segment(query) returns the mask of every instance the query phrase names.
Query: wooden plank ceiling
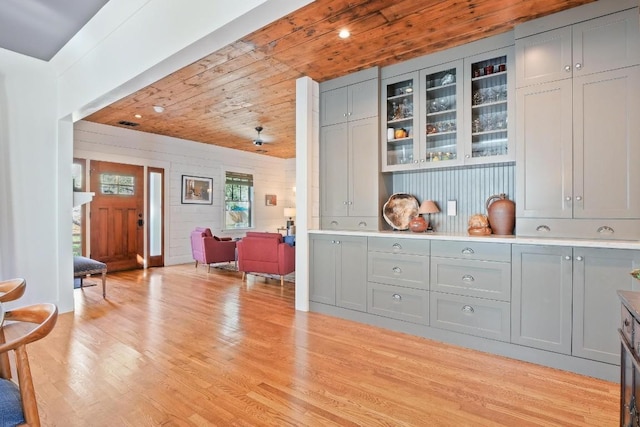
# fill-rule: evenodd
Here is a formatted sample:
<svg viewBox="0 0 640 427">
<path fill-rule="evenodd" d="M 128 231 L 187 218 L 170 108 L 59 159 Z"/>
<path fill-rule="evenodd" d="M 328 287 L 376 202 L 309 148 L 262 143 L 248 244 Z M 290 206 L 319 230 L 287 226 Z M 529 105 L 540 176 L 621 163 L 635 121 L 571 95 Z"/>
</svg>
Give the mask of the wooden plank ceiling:
<svg viewBox="0 0 640 427">
<path fill-rule="evenodd" d="M 311 4 L 136 92 L 88 116 L 84 120 L 122 127 L 121 121 L 138 123 L 132 129 L 283 158 L 295 158 L 295 80 L 305 75 L 321 82 L 374 66 L 385 66 L 508 31 L 519 23 L 591 2 L 596 0 L 317 0 Z M 256 126 L 263 126 L 262 138 L 266 143 L 260 147 L 253 144 Z M 345 27 L 353 35 L 347 40 L 340 39 L 337 32 Z M 163 113 L 154 112 L 153 106 L 165 107 Z"/>
</svg>

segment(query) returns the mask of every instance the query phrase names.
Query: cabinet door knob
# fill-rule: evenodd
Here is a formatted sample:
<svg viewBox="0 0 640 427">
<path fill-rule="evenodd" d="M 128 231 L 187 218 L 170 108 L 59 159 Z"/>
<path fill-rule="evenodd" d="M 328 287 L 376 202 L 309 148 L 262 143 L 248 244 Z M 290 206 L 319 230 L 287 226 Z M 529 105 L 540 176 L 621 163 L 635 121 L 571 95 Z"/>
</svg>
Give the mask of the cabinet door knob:
<svg viewBox="0 0 640 427">
<path fill-rule="evenodd" d="M 461 252 L 461 253 L 466 255 L 469 254 L 473 254 L 475 253 L 473 249 L 466 247 L 468 248 L 464 248 Z"/>
<path fill-rule="evenodd" d="M 347 117 L 347 113 L 343 113 L 343 117 L 347 118 L 345 117 Z"/>
<path fill-rule="evenodd" d="M 474 310 L 472 306 L 468 305 L 464 305 L 462 308 L 462 311 L 466 313 L 474 313 Z"/>
<path fill-rule="evenodd" d="M 536 227 L 536 231 L 541 232 L 550 232 L 550 227 L 546 225 L 538 225 L 540 226 Z"/>
<path fill-rule="evenodd" d="M 581 196 L 577 196 L 576 199 L 577 201 L 581 201 L 582 199 L 582 197 Z"/>
<path fill-rule="evenodd" d="M 570 72 L 571 70 L 571 66 L 569 65 L 567 65 L 564 67 L 565 71 Z"/>
<path fill-rule="evenodd" d="M 353 205 L 353 203 L 354 202 L 350 201 L 349 200 L 348 205 Z"/>
<path fill-rule="evenodd" d="M 352 112 L 350 112 L 349 111 L 348 116 L 351 116 L 352 114 Z"/>
<path fill-rule="evenodd" d="M 466 156 L 465 154 L 465 158 L 469 159 L 471 157 L 468 153 Z"/>
<path fill-rule="evenodd" d="M 568 255 L 563 258 L 568 261 L 571 260 L 571 256 L 568 256 Z"/>
<path fill-rule="evenodd" d="M 338 244 L 341 244 L 341 241 L 337 240 L 336 243 L 336 244 L 340 245 Z"/>
<path fill-rule="evenodd" d="M 402 296 L 396 293 L 397 294 L 393 294 L 392 296 L 394 300 L 399 301 L 402 299 Z"/>
<path fill-rule="evenodd" d="M 400 274 L 402 271 L 403 270 L 399 267 L 396 266 L 392 268 L 392 271 L 397 274 Z"/>
<path fill-rule="evenodd" d="M 566 196 L 565 199 L 567 201 L 571 201 L 572 197 L 570 196 Z"/>
<path fill-rule="evenodd" d="M 580 70 L 582 68 L 582 64 L 580 63 L 576 63 L 575 66 L 576 69 Z"/>
<path fill-rule="evenodd" d="M 581 256 L 577 256 L 576 259 L 578 261 L 583 261 L 583 257 Z"/>
<path fill-rule="evenodd" d="M 468 282 L 473 282 L 475 280 L 473 276 L 471 275 L 464 275 L 462 278 L 463 281 Z"/>
</svg>

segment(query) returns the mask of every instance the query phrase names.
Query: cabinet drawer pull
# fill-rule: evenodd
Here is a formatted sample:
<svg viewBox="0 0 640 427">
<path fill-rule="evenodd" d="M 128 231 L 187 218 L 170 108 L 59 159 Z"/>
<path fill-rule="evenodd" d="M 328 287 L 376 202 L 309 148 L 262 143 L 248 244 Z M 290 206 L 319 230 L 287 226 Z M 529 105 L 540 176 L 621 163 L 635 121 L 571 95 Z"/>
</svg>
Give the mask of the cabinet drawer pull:
<svg viewBox="0 0 640 427">
<path fill-rule="evenodd" d="M 399 294 L 396 293 L 392 295 L 393 299 L 397 301 L 401 301 L 402 297 L 400 294 Z"/>
<path fill-rule="evenodd" d="M 394 243 L 392 246 L 393 249 L 396 250 L 401 250 L 402 248 L 401 244 L 397 243 Z"/>
<path fill-rule="evenodd" d="M 468 305 L 464 305 L 462 308 L 462 311 L 466 313 L 474 313 L 474 310 L 472 306 Z"/>
<path fill-rule="evenodd" d="M 541 232 L 550 232 L 550 227 L 546 225 L 538 225 L 540 226 L 536 227 L 536 231 Z"/>
<path fill-rule="evenodd" d="M 462 278 L 463 281 L 468 282 L 473 282 L 475 280 L 473 276 L 471 275 L 464 275 Z"/>
<path fill-rule="evenodd" d="M 473 254 L 475 253 L 473 249 L 466 247 L 468 248 L 464 248 L 461 252 L 461 253 L 466 255 L 467 254 Z"/>
<path fill-rule="evenodd" d="M 598 233 L 603 234 L 612 234 L 614 233 L 614 229 L 608 226 L 602 226 L 597 229 L 597 231 Z"/>
<path fill-rule="evenodd" d="M 402 272 L 402 269 L 399 267 L 396 266 L 392 268 L 393 272 L 399 274 Z"/>
<path fill-rule="evenodd" d="M 338 222 L 334 220 L 329 223 L 333 226 L 337 226 L 338 224 Z"/>
<path fill-rule="evenodd" d="M 362 222 L 358 222 L 360 223 L 358 224 L 360 228 L 365 228 L 367 227 L 367 223 L 364 221 L 360 221 Z"/>
</svg>

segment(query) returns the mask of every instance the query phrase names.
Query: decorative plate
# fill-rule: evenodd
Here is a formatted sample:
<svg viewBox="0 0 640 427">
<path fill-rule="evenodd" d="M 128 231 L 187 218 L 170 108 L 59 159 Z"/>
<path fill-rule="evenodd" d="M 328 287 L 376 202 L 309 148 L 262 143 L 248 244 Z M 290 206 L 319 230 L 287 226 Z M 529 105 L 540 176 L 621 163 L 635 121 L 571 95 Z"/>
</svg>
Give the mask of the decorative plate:
<svg viewBox="0 0 640 427">
<path fill-rule="evenodd" d="M 386 222 L 392 227 L 397 230 L 405 230 L 409 229 L 409 223 L 412 218 L 418 215 L 419 204 L 417 199 L 412 195 L 405 193 L 394 193 L 383 206 L 383 216 Z"/>
</svg>

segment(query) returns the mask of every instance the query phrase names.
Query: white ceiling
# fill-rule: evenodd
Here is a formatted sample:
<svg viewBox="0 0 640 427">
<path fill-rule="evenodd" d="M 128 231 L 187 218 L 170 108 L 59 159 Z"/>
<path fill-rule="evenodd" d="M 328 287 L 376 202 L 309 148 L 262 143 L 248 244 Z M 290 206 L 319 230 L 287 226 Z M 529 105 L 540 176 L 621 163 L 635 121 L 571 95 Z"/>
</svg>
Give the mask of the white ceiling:
<svg viewBox="0 0 640 427">
<path fill-rule="evenodd" d="M 0 0 L 0 47 L 19 53 L 46 61 L 50 60 L 109 0 Z"/>
</svg>

